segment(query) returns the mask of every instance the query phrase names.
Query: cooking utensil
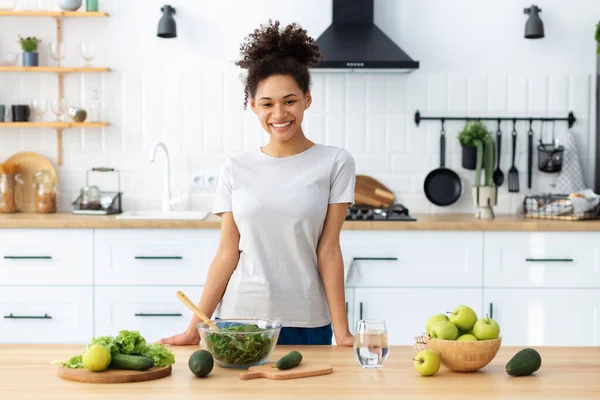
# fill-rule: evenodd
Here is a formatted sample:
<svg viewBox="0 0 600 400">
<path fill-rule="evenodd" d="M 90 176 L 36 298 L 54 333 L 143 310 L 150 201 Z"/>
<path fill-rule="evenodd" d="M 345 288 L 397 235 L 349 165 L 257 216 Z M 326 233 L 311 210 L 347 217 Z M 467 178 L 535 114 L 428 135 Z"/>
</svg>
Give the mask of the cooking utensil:
<svg viewBox="0 0 600 400">
<path fill-rule="evenodd" d="M 532 185 L 532 175 L 533 153 L 533 139 L 532 120 L 529 121 L 528 142 L 528 188 L 531 189 Z"/>
<path fill-rule="evenodd" d="M 546 144 L 542 141 L 543 133 L 540 133 L 539 144 L 537 148 L 538 152 L 538 168 L 541 172 L 552 173 L 557 173 L 562 170 L 564 147 L 557 144 L 559 140 L 555 138 L 555 123 L 553 120 L 552 141 Z"/>
<path fill-rule="evenodd" d="M 200 311 L 197 307 L 182 291 L 177 291 L 176 296 L 191 310 L 204 322 L 210 326 L 213 330 L 220 330 L 202 311 Z"/>
<path fill-rule="evenodd" d="M 171 375 L 172 369 L 171 365 L 164 367 L 154 367 L 145 371 L 141 371 L 117 369 L 109 369 L 99 372 L 93 372 L 86 369 L 73 369 L 60 365 L 57 370 L 57 376 L 65 380 L 89 383 L 124 383 L 148 381 L 162 378 Z"/>
<path fill-rule="evenodd" d="M 500 168 L 501 152 L 501 130 L 500 128 L 501 120 L 498 120 L 498 127 L 496 135 L 496 145 L 498 150 L 497 153 L 497 167 L 493 175 L 493 182 L 497 187 L 501 186 L 504 180 L 504 175 Z"/>
<path fill-rule="evenodd" d="M 440 167 L 430 172 L 426 177 L 424 184 L 424 188 L 425 194 L 429 201 L 438 206 L 447 206 L 456 202 L 462 194 L 463 186 L 460 178 L 456 172 L 445 167 L 445 137 L 444 122 L 442 119 L 442 125 L 440 137 Z"/>
<path fill-rule="evenodd" d="M 356 175 L 356 183 L 354 192 L 356 204 L 366 204 L 380 208 L 388 208 L 394 205 L 395 197 L 392 191 L 390 190 L 380 182 L 370 176 L 362 175 Z"/>
<path fill-rule="evenodd" d="M 277 380 L 299 378 L 322 375 L 333 373 L 333 369 L 331 365 L 323 364 L 315 364 L 303 361 L 297 366 L 287 370 L 280 370 L 276 368 L 273 368 L 273 363 L 249 367 L 247 372 L 240 373 L 240 380 L 247 380 L 257 378 L 265 378 Z"/>
<path fill-rule="evenodd" d="M 508 182 L 509 192 L 519 192 L 520 188 L 519 187 L 519 178 L 518 171 L 515 165 L 516 146 L 517 138 L 516 126 L 516 122 L 517 121 L 513 120 L 513 128 L 511 136 L 512 136 L 512 165 L 509 171 L 508 178 Z"/>
<path fill-rule="evenodd" d="M 35 189 L 34 176 L 36 172 L 47 170 L 51 178 L 50 183 L 57 185 L 57 179 L 56 170 L 48 159 L 39 153 L 33 152 L 19 152 L 10 157 L 5 161 L 19 164 L 20 170 L 20 176 L 24 183 L 16 187 L 15 197 L 18 208 L 23 212 L 35 212 Z"/>
</svg>

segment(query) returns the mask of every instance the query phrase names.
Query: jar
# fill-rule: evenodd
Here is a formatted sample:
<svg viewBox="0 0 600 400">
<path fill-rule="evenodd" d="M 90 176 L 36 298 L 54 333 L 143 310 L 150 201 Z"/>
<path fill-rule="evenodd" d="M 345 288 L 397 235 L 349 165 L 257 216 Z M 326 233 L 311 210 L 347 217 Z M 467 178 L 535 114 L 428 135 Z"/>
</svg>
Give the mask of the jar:
<svg viewBox="0 0 600 400">
<path fill-rule="evenodd" d="M 12 174 L 2 173 L 0 176 L 0 212 L 7 213 L 13 213 L 19 211 L 15 200 L 16 188 L 17 183 L 24 183 L 20 178 L 19 174 Z"/>
<path fill-rule="evenodd" d="M 56 192 L 56 187 L 49 170 L 43 170 L 34 174 L 34 181 L 36 190 L 35 193 L 35 211 L 38 213 L 54 213 L 57 211 Z"/>
<path fill-rule="evenodd" d="M 81 189 L 80 196 L 80 210 L 97 210 L 101 209 L 100 194 L 100 189 L 96 186 L 86 186 Z"/>
</svg>

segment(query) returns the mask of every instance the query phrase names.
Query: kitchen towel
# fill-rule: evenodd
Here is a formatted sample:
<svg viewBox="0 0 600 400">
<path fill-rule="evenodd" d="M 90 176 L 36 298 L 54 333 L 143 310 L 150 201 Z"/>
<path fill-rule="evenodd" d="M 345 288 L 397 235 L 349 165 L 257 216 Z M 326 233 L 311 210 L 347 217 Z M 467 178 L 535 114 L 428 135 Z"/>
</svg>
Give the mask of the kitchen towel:
<svg viewBox="0 0 600 400">
<path fill-rule="evenodd" d="M 557 179 L 555 190 L 555 194 L 570 194 L 585 189 L 585 185 L 583 175 L 576 145 L 575 139 L 571 131 L 568 131 L 565 146 L 564 145 L 563 163 L 562 168 Z"/>
</svg>

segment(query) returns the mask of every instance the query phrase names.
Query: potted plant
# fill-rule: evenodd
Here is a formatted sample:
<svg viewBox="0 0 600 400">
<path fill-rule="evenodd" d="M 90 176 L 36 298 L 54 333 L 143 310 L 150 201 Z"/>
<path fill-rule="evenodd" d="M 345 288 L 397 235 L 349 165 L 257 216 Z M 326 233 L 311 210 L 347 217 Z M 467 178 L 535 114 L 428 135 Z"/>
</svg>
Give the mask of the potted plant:
<svg viewBox="0 0 600 400">
<path fill-rule="evenodd" d="M 458 133 L 458 139 L 462 147 L 462 167 L 471 170 L 475 170 L 476 164 L 476 158 L 477 144 L 478 142 L 485 143 L 492 136 L 485 126 L 481 121 L 473 121 L 467 123 L 463 129 Z"/>
<path fill-rule="evenodd" d="M 596 54 L 599 55 L 600 55 L 600 21 L 599 21 L 596 26 L 595 34 L 594 37 L 597 44 Z"/>
<path fill-rule="evenodd" d="M 19 35 L 19 42 L 23 51 L 23 67 L 39 66 L 39 55 L 37 51 L 39 44 L 42 40 L 35 37 L 28 37 L 24 38 Z"/>
<path fill-rule="evenodd" d="M 473 201 L 477 209 L 476 208 L 475 218 L 494 218 L 493 208 L 497 203 L 497 189 L 494 184 L 493 179 L 493 173 L 495 161 L 495 143 L 491 135 L 485 142 L 485 152 L 484 149 L 484 142 L 478 141 L 476 147 L 476 164 L 475 183 L 472 190 Z M 484 186 L 481 185 L 481 180 L 482 158 L 484 163 Z"/>
</svg>

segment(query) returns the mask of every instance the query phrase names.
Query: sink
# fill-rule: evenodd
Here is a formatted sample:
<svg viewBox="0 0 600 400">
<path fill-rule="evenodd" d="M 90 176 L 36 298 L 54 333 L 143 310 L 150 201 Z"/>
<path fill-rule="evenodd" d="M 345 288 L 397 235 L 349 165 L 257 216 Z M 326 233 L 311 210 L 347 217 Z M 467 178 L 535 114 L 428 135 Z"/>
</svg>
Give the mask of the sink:
<svg viewBox="0 0 600 400">
<path fill-rule="evenodd" d="M 116 219 L 143 219 L 166 220 L 205 220 L 209 214 L 207 211 L 183 211 L 127 211 L 117 216 Z"/>
</svg>

